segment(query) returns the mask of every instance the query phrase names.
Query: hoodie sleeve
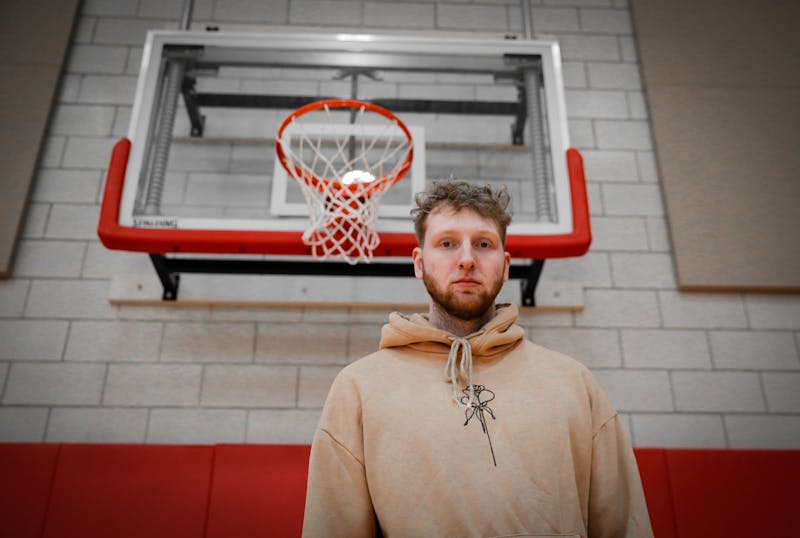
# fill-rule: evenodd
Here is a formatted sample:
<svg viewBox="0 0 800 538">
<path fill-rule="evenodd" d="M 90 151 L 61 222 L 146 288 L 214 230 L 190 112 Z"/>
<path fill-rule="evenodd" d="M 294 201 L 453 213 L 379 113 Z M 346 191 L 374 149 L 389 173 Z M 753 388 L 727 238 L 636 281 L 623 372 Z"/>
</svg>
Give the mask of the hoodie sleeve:
<svg viewBox="0 0 800 538">
<path fill-rule="evenodd" d="M 307 538 L 328 537 L 372 537 L 377 535 L 377 523 L 368 488 L 363 458 L 363 434 L 361 430 L 360 405 L 353 386 L 340 373 L 332 387 L 325 404 L 319 426 L 315 434 L 311 451 L 303 529 L 303 536 Z"/>
<path fill-rule="evenodd" d="M 633 451 L 618 414 L 615 413 L 612 418 L 606 421 L 594 435 L 593 440 L 590 484 L 588 533 L 591 538 L 606 537 L 625 537 L 636 538 L 653 536 L 637 465 Z"/>
</svg>

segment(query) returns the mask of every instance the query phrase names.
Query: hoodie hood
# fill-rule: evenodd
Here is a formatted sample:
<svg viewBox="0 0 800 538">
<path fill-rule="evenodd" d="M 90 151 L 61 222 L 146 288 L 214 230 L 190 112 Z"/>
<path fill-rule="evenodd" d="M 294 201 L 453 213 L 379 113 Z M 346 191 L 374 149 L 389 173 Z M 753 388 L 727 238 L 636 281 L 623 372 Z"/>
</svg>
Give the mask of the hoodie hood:
<svg viewBox="0 0 800 538">
<path fill-rule="evenodd" d="M 426 314 L 417 314 L 406 316 L 394 311 L 389 318 L 389 323 L 382 327 L 380 349 L 407 346 L 415 350 L 431 353 L 449 354 L 453 341 L 458 338 L 451 333 L 431 325 Z M 478 359 L 482 356 L 490 356 L 504 352 L 514 346 L 524 337 L 523 329 L 515 324 L 518 317 L 518 306 L 510 304 L 501 304 L 496 306 L 496 315 L 480 330 L 464 337 L 469 343 L 473 355 Z"/>
<path fill-rule="evenodd" d="M 395 312 L 391 314 L 389 323 L 382 328 L 380 348 L 407 347 L 422 352 L 448 355 L 443 374 L 452 386 L 452 400 L 469 408 L 473 405 L 475 397 L 475 386 L 473 382 L 473 357 L 480 361 L 482 357 L 489 357 L 506 351 L 517 344 L 523 337 L 523 331 L 516 323 L 519 308 L 510 304 L 497 305 L 495 317 L 478 331 L 464 337 L 459 337 L 433 326 L 426 315 L 418 314 L 407 317 Z M 466 382 L 466 402 L 462 396 L 461 385 Z"/>
</svg>

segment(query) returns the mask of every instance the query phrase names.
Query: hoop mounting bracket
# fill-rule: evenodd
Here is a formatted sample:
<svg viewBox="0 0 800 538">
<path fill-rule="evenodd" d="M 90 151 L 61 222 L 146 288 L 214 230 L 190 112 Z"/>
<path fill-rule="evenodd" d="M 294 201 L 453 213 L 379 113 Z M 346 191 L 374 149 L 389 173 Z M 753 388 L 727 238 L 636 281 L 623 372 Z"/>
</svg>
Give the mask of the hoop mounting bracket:
<svg viewBox="0 0 800 538">
<path fill-rule="evenodd" d="M 378 263 L 353 265 L 345 262 L 319 261 L 253 260 L 211 258 L 190 258 L 168 257 L 163 254 L 149 254 L 163 288 L 162 301 L 177 301 L 181 273 L 210 274 L 308 275 L 319 276 L 397 277 L 414 277 L 414 265 L 407 262 Z M 509 279 L 520 280 L 521 293 L 520 302 L 523 306 L 536 306 L 535 294 L 544 264 L 544 260 L 536 259 L 527 264 L 511 265 L 509 272 Z"/>
</svg>

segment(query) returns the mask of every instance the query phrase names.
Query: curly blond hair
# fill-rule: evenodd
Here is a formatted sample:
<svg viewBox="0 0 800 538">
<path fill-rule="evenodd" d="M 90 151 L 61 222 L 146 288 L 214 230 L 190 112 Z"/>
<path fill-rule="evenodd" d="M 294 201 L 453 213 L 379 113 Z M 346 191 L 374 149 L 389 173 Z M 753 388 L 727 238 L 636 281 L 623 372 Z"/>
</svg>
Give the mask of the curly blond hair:
<svg viewBox="0 0 800 538">
<path fill-rule="evenodd" d="M 428 216 L 440 207 L 447 207 L 457 211 L 464 209 L 471 209 L 483 217 L 494 221 L 497 225 L 503 245 L 505 244 L 506 230 L 512 219 L 512 214 L 510 208 L 510 196 L 505 185 L 494 191 L 489 185 L 477 185 L 461 180 L 449 179 L 442 181 L 436 181 L 424 191 L 415 195 L 415 200 L 417 207 L 411 210 L 411 215 L 414 222 L 415 231 L 419 244 L 423 245 Z"/>
</svg>

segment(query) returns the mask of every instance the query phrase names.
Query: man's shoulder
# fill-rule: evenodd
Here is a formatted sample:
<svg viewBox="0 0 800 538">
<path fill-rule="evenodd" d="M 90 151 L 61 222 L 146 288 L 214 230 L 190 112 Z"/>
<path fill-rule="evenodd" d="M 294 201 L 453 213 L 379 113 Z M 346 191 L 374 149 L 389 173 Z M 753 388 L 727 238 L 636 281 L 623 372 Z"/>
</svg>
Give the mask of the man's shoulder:
<svg viewBox="0 0 800 538">
<path fill-rule="evenodd" d="M 384 392 L 400 380 L 409 380 L 414 376 L 407 366 L 403 366 L 397 359 L 398 351 L 390 349 L 384 349 L 364 356 L 345 366 L 338 372 L 333 381 L 327 401 L 361 401 L 371 395 Z"/>
<path fill-rule="evenodd" d="M 520 349 L 526 357 L 532 359 L 542 366 L 557 369 L 569 374 L 579 375 L 583 375 L 590 372 L 584 363 L 562 352 L 542 346 L 526 338 L 522 342 Z"/>
<path fill-rule="evenodd" d="M 537 373 L 546 375 L 551 382 L 560 383 L 564 386 L 572 386 L 578 393 L 587 395 L 599 423 L 603 423 L 617 413 L 610 404 L 605 391 L 589 368 L 583 363 L 568 355 L 539 345 L 525 339 L 525 349 L 529 356 L 534 358 L 542 370 Z"/>
<path fill-rule="evenodd" d="M 395 360 L 397 351 L 393 349 L 381 349 L 361 357 L 355 360 L 341 369 L 337 377 L 345 379 L 358 379 L 365 376 L 369 377 L 375 373 L 382 370 Z"/>
<path fill-rule="evenodd" d="M 587 391 L 593 393 L 597 392 L 600 386 L 592 371 L 583 363 L 569 355 L 540 345 L 525 339 L 519 348 L 524 354 L 524 360 L 531 370 L 531 374 L 545 378 L 554 383 L 561 383 L 574 388 L 582 392 Z"/>
</svg>

